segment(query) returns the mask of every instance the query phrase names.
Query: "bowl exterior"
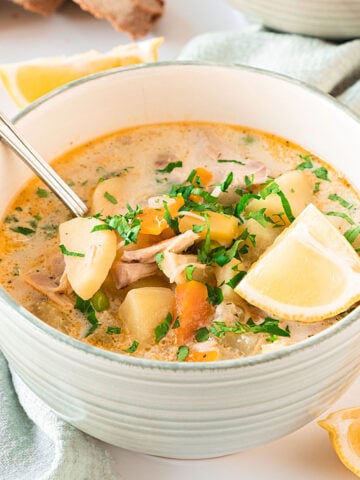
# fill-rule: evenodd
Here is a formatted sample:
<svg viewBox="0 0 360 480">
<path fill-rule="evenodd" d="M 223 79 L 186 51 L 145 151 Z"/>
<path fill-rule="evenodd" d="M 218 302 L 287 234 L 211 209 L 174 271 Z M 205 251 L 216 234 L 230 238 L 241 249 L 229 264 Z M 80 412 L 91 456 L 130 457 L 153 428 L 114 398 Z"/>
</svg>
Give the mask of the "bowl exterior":
<svg viewBox="0 0 360 480">
<path fill-rule="evenodd" d="M 203 458 L 231 453 L 270 441 L 297 429 L 323 412 L 337 399 L 359 371 L 360 311 L 356 309 L 343 321 L 324 332 L 297 345 L 251 358 L 209 364 L 162 363 L 113 354 L 78 342 L 58 332 L 34 317 L 0 289 L 0 318 L 2 329 L 0 345 L 12 368 L 31 389 L 63 418 L 82 430 L 100 439 L 118 446 L 145 453 L 176 458 Z M 100 135 L 133 125 L 181 120 L 204 120 L 247 125 L 270 131 L 296 141 L 340 168 L 359 186 L 360 174 L 356 161 L 360 151 L 360 122 L 324 95 L 276 75 L 270 75 L 254 69 L 187 64 L 151 66 L 111 72 L 74 85 L 41 101 L 18 119 L 18 126 L 39 151 L 49 160 L 70 148 Z M 30 175 L 21 163 L 3 147 L 0 153 L 0 206 L 9 202 L 15 185 L 19 186 Z"/>
<path fill-rule="evenodd" d="M 344 39 L 360 37 L 360 2 L 356 0 L 341 1 L 337 0 L 274 0 L 270 2 L 267 0 L 226 0 L 233 6 L 254 19 L 273 29 L 282 31 L 308 35 L 333 39 Z"/>
</svg>

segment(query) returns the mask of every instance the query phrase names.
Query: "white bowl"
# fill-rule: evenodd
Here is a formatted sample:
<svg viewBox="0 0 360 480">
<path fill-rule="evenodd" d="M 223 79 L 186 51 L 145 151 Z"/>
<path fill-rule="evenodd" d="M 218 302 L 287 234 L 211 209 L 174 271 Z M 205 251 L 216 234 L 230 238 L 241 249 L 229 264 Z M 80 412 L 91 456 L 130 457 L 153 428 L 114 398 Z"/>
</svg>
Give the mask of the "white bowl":
<svg viewBox="0 0 360 480">
<path fill-rule="evenodd" d="M 343 320 L 312 338 L 278 351 L 247 358 L 203 364 L 159 362 L 119 355 L 81 343 L 48 326 L 28 312 L 0 289 L 1 347 L 12 367 L 30 388 L 63 418 L 87 433 L 115 445 L 146 453 L 177 458 L 201 458 L 227 454 L 268 442 L 299 428 L 323 412 L 337 399 L 358 373 L 360 361 L 360 310 L 356 309 Z M 250 68 L 192 64 L 156 64 L 148 66 L 117 70 L 76 82 L 35 103 L 17 117 L 18 128 L 49 161 L 68 149 L 109 132 L 135 125 L 184 120 L 200 120 L 247 125 L 275 133 L 298 143 L 343 171 L 360 187 L 359 157 L 360 153 L 360 124 L 358 119 L 329 97 L 313 89 L 281 76 Z M 0 204 L 2 210 L 19 187 L 31 174 L 4 146 L 0 148 Z"/>
<path fill-rule="evenodd" d="M 254 19 L 259 21 L 265 25 L 274 29 L 282 31 L 315 36 L 333 39 L 346 39 L 360 36 L 360 0 L 354 0 L 266 0 L 226 0 L 233 6 Z"/>
</svg>

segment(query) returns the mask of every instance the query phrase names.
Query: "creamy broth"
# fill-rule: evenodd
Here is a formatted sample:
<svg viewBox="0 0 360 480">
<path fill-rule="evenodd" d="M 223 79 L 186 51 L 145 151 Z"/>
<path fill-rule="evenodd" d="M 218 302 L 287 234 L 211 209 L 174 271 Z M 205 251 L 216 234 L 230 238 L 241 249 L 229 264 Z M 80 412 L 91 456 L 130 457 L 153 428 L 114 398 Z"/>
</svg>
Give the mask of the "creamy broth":
<svg viewBox="0 0 360 480">
<path fill-rule="evenodd" d="M 256 324 L 262 324 L 267 315 L 244 301 L 225 284 L 240 271 L 245 272 L 285 226 L 284 214 L 279 215 L 277 229 L 270 222 L 267 228 L 271 235 L 253 245 L 251 236 L 267 218 L 249 220 L 249 214 L 241 216 L 228 227 L 238 229 L 236 235 L 220 232 L 217 246 L 224 245 L 227 252 L 236 241 L 236 254 L 226 265 L 226 274 L 218 273 L 220 265 L 193 267 L 194 257 L 206 240 L 199 227 L 196 235 L 203 235 L 183 250 L 169 257 L 169 261 L 181 261 L 180 255 L 192 255 L 188 268 L 167 274 L 162 267 L 163 253 L 159 252 L 145 276 L 129 283 L 115 276 L 114 264 L 123 258 L 124 253 L 148 247 L 174 237 L 169 222 L 179 216 L 180 226 L 199 217 L 199 212 L 176 212 L 169 215 L 165 226 L 160 233 L 140 233 L 137 242 L 124 245 L 124 240 L 118 236 L 116 257 L 111 270 L 101 285 L 101 292 L 93 302 L 97 324 L 89 322 L 89 315 L 76 302 L 76 295 L 68 284 L 61 290 L 58 285 L 63 269 L 58 226 L 72 217 L 55 196 L 38 179 L 32 179 L 21 191 L 8 208 L 1 224 L 0 235 L 0 282 L 12 297 L 49 325 L 81 341 L 122 354 L 172 361 L 185 359 L 192 361 L 220 360 L 256 354 L 286 346 L 315 334 L 337 321 L 344 315 L 311 324 L 278 320 L 277 327 L 290 335 L 273 334 L 271 329 L 259 333 L 226 331 L 221 335 L 207 335 L 205 340 L 200 335 L 179 338 L 173 307 L 161 304 L 165 297 L 161 294 L 158 310 L 165 309 L 155 328 L 151 327 L 152 335 L 145 335 L 148 318 L 137 318 L 138 326 L 123 315 L 128 311 L 125 300 L 129 291 L 153 287 L 156 295 L 162 292 L 169 297 L 168 305 L 173 305 L 173 292 L 176 286 L 190 281 L 210 285 L 214 294 L 223 291 L 224 300 L 209 301 L 207 328 L 211 321 L 220 321 L 231 327 L 237 322 L 248 324 L 249 317 Z M 184 185 L 193 170 L 200 168 L 214 176 L 204 191 L 231 208 L 247 193 L 257 194 L 264 185 L 288 172 L 297 172 L 311 196 L 305 203 L 314 203 L 344 233 L 360 223 L 358 194 L 324 162 L 288 141 L 266 133 L 242 127 L 197 123 L 175 123 L 137 127 L 98 139 L 67 153 L 52 164 L 56 170 L 91 208 L 91 215 L 102 218 L 128 212 L 127 206 L 158 209 L 156 202 L 163 208 L 164 197 L 152 198 L 168 194 L 174 185 Z M 236 169 L 245 165 L 251 166 L 242 187 L 235 188 Z M 195 193 L 192 200 L 199 204 L 207 200 Z M 184 358 L 179 357 L 179 346 L 186 347 Z M 244 235 L 244 219 L 249 236 Z M 171 310 L 171 317 L 167 317 L 166 310 Z M 357 237 L 353 246 L 359 247 Z M 150 196 L 153 203 L 148 206 Z M 196 330 L 202 327 L 201 321 Z"/>
</svg>

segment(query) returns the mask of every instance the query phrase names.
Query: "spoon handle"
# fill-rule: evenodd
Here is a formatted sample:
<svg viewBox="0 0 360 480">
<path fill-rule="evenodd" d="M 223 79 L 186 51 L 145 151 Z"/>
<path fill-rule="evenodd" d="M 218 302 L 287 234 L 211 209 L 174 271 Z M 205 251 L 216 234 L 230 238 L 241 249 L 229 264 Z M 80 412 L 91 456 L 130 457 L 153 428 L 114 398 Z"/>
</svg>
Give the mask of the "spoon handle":
<svg viewBox="0 0 360 480">
<path fill-rule="evenodd" d="M 78 196 L 40 155 L 34 149 L 20 134 L 12 123 L 0 112 L 0 138 L 9 145 L 12 149 L 58 197 L 73 213 L 76 217 L 85 215 L 88 209 L 82 200 Z"/>
</svg>

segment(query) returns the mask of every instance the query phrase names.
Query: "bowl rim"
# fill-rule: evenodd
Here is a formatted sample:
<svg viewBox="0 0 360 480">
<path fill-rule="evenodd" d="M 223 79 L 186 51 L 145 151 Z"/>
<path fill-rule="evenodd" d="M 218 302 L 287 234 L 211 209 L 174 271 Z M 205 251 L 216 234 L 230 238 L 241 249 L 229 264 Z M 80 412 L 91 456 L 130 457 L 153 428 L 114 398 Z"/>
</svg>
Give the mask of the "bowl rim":
<svg viewBox="0 0 360 480">
<path fill-rule="evenodd" d="M 200 372 L 206 370 L 220 371 L 233 369 L 237 369 L 264 364 L 292 356 L 302 351 L 310 349 L 336 335 L 341 331 L 352 326 L 360 318 L 360 305 L 342 319 L 313 336 L 277 350 L 246 357 L 210 362 L 174 362 L 149 359 L 117 353 L 87 344 L 65 334 L 45 323 L 30 312 L 17 302 L 0 285 L 0 304 L 6 304 L 34 327 L 51 336 L 54 340 L 65 344 L 69 347 L 87 354 L 101 357 L 105 360 L 113 361 L 120 364 L 145 369 L 168 370 L 190 372 Z M 360 125 L 360 117 L 348 107 L 344 105 L 328 94 L 311 85 L 283 74 L 256 67 L 236 64 L 222 64 L 214 62 L 196 61 L 164 61 L 116 68 L 90 75 L 71 82 L 60 87 L 41 97 L 16 114 L 13 118 L 14 124 L 48 101 L 68 90 L 97 79 L 136 70 L 142 70 L 169 67 L 177 67 L 216 68 L 251 72 L 255 74 L 269 76 L 284 82 L 290 83 L 303 90 L 313 95 L 321 97 L 323 101 L 328 102 L 347 115 Z"/>
</svg>

